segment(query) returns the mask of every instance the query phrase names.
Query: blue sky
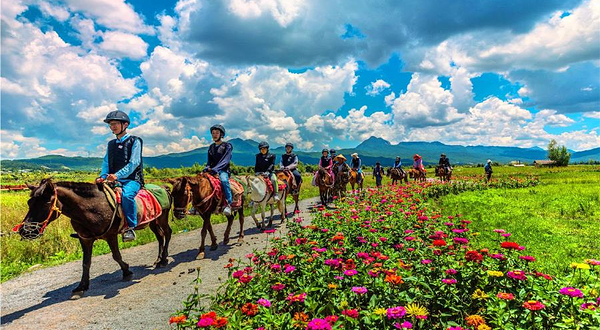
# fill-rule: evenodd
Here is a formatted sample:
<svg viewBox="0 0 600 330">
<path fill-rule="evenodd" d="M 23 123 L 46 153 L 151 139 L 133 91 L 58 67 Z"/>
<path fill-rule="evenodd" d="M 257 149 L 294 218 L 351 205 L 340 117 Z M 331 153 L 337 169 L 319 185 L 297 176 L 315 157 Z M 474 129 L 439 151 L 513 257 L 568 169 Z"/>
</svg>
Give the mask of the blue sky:
<svg viewBox="0 0 600 330">
<path fill-rule="evenodd" d="M 508 1 L 500 8 L 492 2 L 379 1 L 376 7 L 365 1 L 233 0 L 127 1 L 119 0 L 2 0 L 2 75 L 1 158 L 6 159 L 37 157 L 46 154 L 101 156 L 112 136 L 102 120 L 110 110 L 120 109 L 130 114 L 133 120 L 130 132 L 144 138 L 146 156 L 191 150 L 211 143 L 208 128 L 218 122 L 228 129 L 228 137 L 269 141 L 272 146 L 294 142 L 299 149 L 313 150 L 325 147 L 352 147 L 373 135 L 397 144 L 408 141 L 440 141 L 446 144 L 545 147 L 551 138 L 575 151 L 600 147 L 600 3 L 592 1 Z"/>
</svg>

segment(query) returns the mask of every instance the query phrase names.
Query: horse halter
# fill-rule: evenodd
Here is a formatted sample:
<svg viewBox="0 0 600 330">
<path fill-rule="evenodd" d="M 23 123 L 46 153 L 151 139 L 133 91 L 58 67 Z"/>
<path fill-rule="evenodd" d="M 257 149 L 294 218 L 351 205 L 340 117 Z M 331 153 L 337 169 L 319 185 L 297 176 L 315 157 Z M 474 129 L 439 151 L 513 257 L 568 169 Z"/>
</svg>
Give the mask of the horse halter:
<svg viewBox="0 0 600 330">
<path fill-rule="evenodd" d="M 42 222 L 26 222 L 24 220 L 13 228 L 13 232 L 18 232 L 21 228 L 24 233 L 20 236 L 27 238 L 34 239 L 42 235 L 45 229 L 50 222 L 53 214 L 56 213 L 56 217 L 52 220 L 56 220 L 62 213 L 61 209 L 57 205 L 58 200 L 57 193 L 57 187 L 54 190 L 54 199 L 53 204 L 46 219 Z M 28 233 L 32 234 L 37 232 L 39 233 L 32 235 L 27 235 Z"/>
<path fill-rule="evenodd" d="M 173 212 L 176 213 L 185 214 L 186 210 L 187 212 L 187 207 L 191 201 L 192 200 L 192 196 L 191 187 L 186 182 L 185 193 L 184 191 L 186 201 L 185 202 L 183 207 L 175 207 L 173 208 Z"/>
</svg>

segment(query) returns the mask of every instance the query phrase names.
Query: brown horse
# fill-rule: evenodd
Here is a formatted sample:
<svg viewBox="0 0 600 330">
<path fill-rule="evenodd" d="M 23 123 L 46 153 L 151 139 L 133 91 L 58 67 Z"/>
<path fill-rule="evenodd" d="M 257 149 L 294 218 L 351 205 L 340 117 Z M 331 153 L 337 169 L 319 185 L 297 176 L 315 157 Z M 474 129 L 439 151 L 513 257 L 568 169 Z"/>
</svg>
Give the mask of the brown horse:
<svg viewBox="0 0 600 330">
<path fill-rule="evenodd" d="M 34 239 L 40 237 L 48 224 L 55 220 L 62 214 L 70 218 L 73 229 L 77 232 L 83 252 L 83 272 L 81 280 L 78 286 L 72 290 L 73 298 L 80 298 L 89 288 L 89 272 L 91 264 L 93 243 L 100 238 L 107 242 L 111 250 L 113 259 L 120 265 L 124 280 L 130 280 L 133 274 L 129 269 L 129 265 L 123 261 L 118 246 L 118 239 L 119 229 L 124 220 L 120 218 L 118 212 L 114 212 L 103 191 L 104 186 L 100 184 L 73 182 L 54 182 L 50 179 L 43 179 L 38 186 L 29 186 L 31 193 L 28 201 L 29 209 L 22 223 L 14 228 L 24 239 Z M 168 248 L 172 231 L 168 222 L 169 209 L 163 209 L 160 216 L 148 224 L 158 240 L 159 247 L 158 257 L 154 264 L 156 267 L 167 266 Z"/>
<path fill-rule="evenodd" d="M 188 205 L 191 203 L 203 219 L 203 225 L 201 231 L 201 241 L 198 253 L 195 259 L 203 259 L 205 256 L 205 242 L 207 231 L 210 235 L 211 239 L 210 251 L 216 250 L 218 246 L 217 239 L 210 221 L 212 214 L 219 211 L 222 203 L 221 196 L 217 196 L 207 173 L 203 173 L 194 177 L 184 176 L 179 178 L 167 180 L 173 185 L 172 197 L 173 195 L 173 214 L 178 219 L 182 219 L 186 216 Z M 240 225 L 240 231 L 238 239 L 238 243 L 243 242 L 244 235 L 243 194 L 240 208 L 232 209 L 232 215 L 226 216 L 227 220 L 227 226 L 225 231 L 223 245 L 229 244 L 229 237 L 234 218 L 237 212 Z"/>
<path fill-rule="evenodd" d="M 347 188 L 347 184 L 348 184 L 350 179 L 350 175 L 348 170 L 344 171 L 340 171 L 335 173 L 336 178 L 334 184 L 333 191 L 332 189 L 332 194 L 335 196 L 341 197 L 345 197 Z"/>
<path fill-rule="evenodd" d="M 426 181 L 426 173 L 418 170 L 414 168 L 413 168 L 409 170 L 409 175 L 413 180 L 422 182 Z"/>
<path fill-rule="evenodd" d="M 318 179 L 316 183 L 319 188 L 321 205 L 326 206 L 328 200 L 332 190 L 333 186 L 333 178 L 326 169 L 320 168 L 318 171 Z"/>
<path fill-rule="evenodd" d="M 405 183 L 408 183 L 408 175 L 404 172 L 401 171 L 397 168 L 391 168 L 388 172 L 388 176 L 391 178 L 393 186 L 397 181 L 401 181 L 399 182 L 405 181 Z"/>
<path fill-rule="evenodd" d="M 354 191 L 354 189 L 355 185 L 356 185 L 359 192 L 363 189 L 364 177 L 364 173 L 360 173 L 361 177 L 361 179 L 359 183 L 358 180 L 358 175 L 359 175 L 358 171 L 351 169 L 349 173 L 349 182 L 351 186 L 352 191 Z"/>
<path fill-rule="evenodd" d="M 276 171 L 276 175 L 279 180 L 286 182 L 286 191 L 284 197 L 284 201 L 290 194 L 295 202 L 294 213 L 299 212 L 299 197 L 301 185 L 301 182 L 295 182 L 294 177 L 291 171 L 287 170 L 280 170 Z M 287 202 L 284 205 L 284 211 L 287 216 Z"/>
<path fill-rule="evenodd" d="M 447 170 L 442 166 L 437 166 L 435 170 L 436 174 L 440 179 L 442 181 L 451 181 L 452 170 Z"/>
</svg>

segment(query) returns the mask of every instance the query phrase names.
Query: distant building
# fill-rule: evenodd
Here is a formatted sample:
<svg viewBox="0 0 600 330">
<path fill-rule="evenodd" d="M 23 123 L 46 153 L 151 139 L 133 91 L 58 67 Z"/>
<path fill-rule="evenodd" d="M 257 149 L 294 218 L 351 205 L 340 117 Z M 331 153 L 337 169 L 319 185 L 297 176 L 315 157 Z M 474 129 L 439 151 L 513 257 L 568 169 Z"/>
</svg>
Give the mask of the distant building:
<svg viewBox="0 0 600 330">
<path fill-rule="evenodd" d="M 522 161 L 518 160 L 513 160 L 515 161 L 510 161 L 510 163 L 508 163 L 512 166 L 519 167 L 523 167 L 526 165 L 520 162 Z"/>
<path fill-rule="evenodd" d="M 551 160 L 536 160 L 533 162 L 534 166 L 538 167 L 542 167 L 546 166 L 550 167 L 555 165 L 555 162 Z"/>
</svg>

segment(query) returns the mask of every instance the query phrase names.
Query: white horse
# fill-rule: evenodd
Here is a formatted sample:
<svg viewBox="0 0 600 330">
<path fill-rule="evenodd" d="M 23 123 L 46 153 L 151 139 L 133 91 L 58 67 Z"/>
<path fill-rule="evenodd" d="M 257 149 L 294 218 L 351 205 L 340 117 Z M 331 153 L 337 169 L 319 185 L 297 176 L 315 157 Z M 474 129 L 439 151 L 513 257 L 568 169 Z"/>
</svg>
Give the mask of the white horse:
<svg viewBox="0 0 600 330">
<path fill-rule="evenodd" d="M 271 192 L 267 192 L 267 184 L 264 182 L 270 178 L 266 178 L 254 176 L 246 176 L 247 188 L 247 193 L 250 197 L 250 204 L 252 208 L 251 216 L 261 231 L 265 228 L 265 209 L 268 204 L 270 207 L 270 214 L 268 227 L 272 227 L 273 213 L 274 213 L 273 206 L 276 204 L 280 212 L 282 221 L 286 219 L 285 208 L 285 189 L 279 189 L 277 196 L 279 197 L 279 201 L 274 200 L 275 195 Z M 258 206 L 261 206 L 261 214 L 262 222 L 259 226 L 259 223 L 255 216 Z"/>
</svg>

